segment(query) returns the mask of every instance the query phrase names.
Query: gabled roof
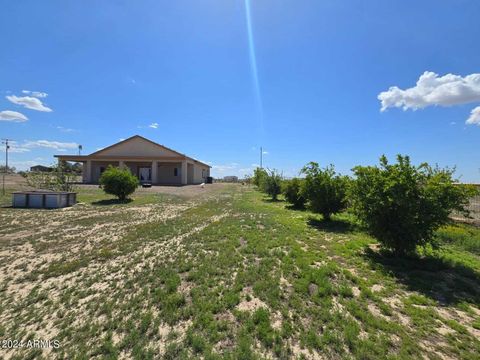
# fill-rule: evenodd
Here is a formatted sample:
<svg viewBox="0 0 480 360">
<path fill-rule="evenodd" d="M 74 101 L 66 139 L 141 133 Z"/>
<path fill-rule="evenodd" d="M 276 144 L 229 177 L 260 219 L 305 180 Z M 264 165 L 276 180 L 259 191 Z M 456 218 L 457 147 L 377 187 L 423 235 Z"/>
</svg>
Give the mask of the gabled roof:
<svg viewBox="0 0 480 360">
<path fill-rule="evenodd" d="M 119 145 L 130 141 L 137 138 L 141 139 L 161 148 L 172 152 L 183 157 L 188 157 L 184 154 L 180 153 L 161 144 L 159 144 L 139 135 L 135 135 L 116 143 L 101 149 L 95 152 L 90 154 L 90 156 L 96 155 L 100 154 L 106 150 L 113 148 Z"/>
<path fill-rule="evenodd" d="M 181 158 L 184 158 L 192 161 L 206 166 L 211 167 L 211 166 L 188 156 L 172 149 L 161 144 L 159 144 L 153 141 L 139 135 L 135 135 L 126 139 L 111 145 L 92 153 L 87 156 L 77 156 L 78 158 L 99 157 L 106 151 L 113 148 L 136 139 L 141 139 L 139 140 L 145 141 L 155 146 L 164 151 L 172 152 L 173 154 L 177 155 Z M 60 158 L 65 156 L 68 157 L 68 155 L 56 155 L 54 156 Z"/>
</svg>

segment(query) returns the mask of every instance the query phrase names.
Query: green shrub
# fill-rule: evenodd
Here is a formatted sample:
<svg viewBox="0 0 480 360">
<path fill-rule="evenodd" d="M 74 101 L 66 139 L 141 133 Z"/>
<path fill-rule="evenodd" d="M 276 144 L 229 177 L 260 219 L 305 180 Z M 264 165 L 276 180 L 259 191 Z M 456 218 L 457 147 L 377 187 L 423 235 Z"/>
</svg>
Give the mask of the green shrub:
<svg viewBox="0 0 480 360">
<path fill-rule="evenodd" d="M 105 171 L 102 174 L 99 181 L 105 193 L 117 196 L 119 200 L 123 201 L 131 194 L 132 194 L 139 185 L 139 181 L 137 177 L 132 174 L 128 168 L 124 168 L 114 167 L 109 165 Z"/>
<path fill-rule="evenodd" d="M 283 184 L 283 193 L 287 202 L 291 204 L 296 208 L 304 208 L 306 201 L 304 194 L 303 186 L 302 183 L 302 179 L 294 178 L 290 180 L 285 180 Z"/>
<path fill-rule="evenodd" d="M 346 197 L 346 193 L 348 181 L 348 177 L 336 174 L 333 165 L 331 165 L 322 170 L 317 163 L 311 162 L 301 170 L 305 175 L 304 193 L 307 200 L 312 211 L 318 213 L 322 214 L 325 220 L 329 220 L 331 215 L 339 212 L 346 208 L 347 202 Z"/>
<path fill-rule="evenodd" d="M 366 226 L 370 233 L 378 239 L 383 247 L 401 255 L 414 252 L 417 246 L 424 246 L 428 243 L 432 243 L 434 232 L 441 226 L 448 222 L 450 213 L 454 210 L 464 212 L 469 199 L 476 192 L 472 187 L 456 185 L 452 177 L 454 170 L 431 167 L 426 163 L 413 167 L 408 156 L 397 155 L 397 164 L 390 165 L 384 155 L 380 159 L 380 166 L 358 166 L 353 169 L 356 179 L 351 186 L 351 195 L 355 214 Z"/>
<path fill-rule="evenodd" d="M 265 179 L 268 175 L 267 171 L 265 169 L 261 168 L 257 168 L 254 170 L 254 174 L 252 178 L 252 181 L 255 186 L 257 186 L 258 189 L 263 191 Z"/>
<path fill-rule="evenodd" d="M 266 175 L 263 180 L 263 191 L 270 196 L 271 196 L 272 200 L 277 200 L 278 196 L 281 192 L 283 178 L 277 171 L 273 170 L 271 171 L 266 173 Z"/>
</svg>

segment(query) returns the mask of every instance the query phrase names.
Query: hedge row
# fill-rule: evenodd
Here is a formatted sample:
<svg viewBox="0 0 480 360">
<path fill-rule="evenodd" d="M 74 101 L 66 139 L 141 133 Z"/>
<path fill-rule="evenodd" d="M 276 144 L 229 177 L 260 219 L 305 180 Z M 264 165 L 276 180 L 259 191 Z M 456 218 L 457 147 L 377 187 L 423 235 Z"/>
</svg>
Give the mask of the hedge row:
<svg viewBox="0 0 480 360">
<path fill-rule="evenodd" d="M 305 177 L 284 180 L 278 172 L 255 169 L 253 183 L 262 191 L 270 195 L 275 200 L 282 191 L 286 201 L 296 208 L 308 207 L 313 212 L 321 214 L 325 221 L 329 221 L 332 215 L 349 208 L 365 227 L 368 232 L 378 239 L 383 247 L 398 254 L 414 253 L 417 247 L 432 244 L 434 232 L 441 226 L 448 222 L 450 213 L 455 210 L 468 214 L 466 208 L 470 198 L 476 194 L 477 190 L 471 186 L 458 184 L 453 177 L 454 169 L 433 167 L 426 163 L 416 166 L 411 163 L 409 157 L 398 155 L 396 164 L 389 164 L 386 157 L 382 155 L 378 166 L 358 166 L 352 169 L 353 177 L 338 174 L 332 165 L 321 169 L 317 163 L 311 162 L 300 171 Z"/>
</svg>

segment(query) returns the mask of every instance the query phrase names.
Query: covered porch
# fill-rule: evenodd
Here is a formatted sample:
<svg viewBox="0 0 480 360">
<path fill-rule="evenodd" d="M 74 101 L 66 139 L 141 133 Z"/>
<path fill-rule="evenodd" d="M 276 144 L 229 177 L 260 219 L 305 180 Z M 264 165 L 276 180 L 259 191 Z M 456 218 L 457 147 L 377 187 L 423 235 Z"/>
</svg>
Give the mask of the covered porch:
<svg viewBox="0 0 480 360">
<path fill-rule="evenodd" d="M 141 183 L 148 183 L 160 185 L 185 185 L 194 183 L 194 164 L 185 159 L 160 159 L 150 160 L 138 158 L 126 159 L 97 158 L 93 159 L 85 156 L 58 156 L 58 161 L 70 161 L 81 162 L 83 165 L 82 178 L 82 182 L 88 184 L 98 184 L 101 174 L 106 170 L 109 165 L 119 167 L 126 167 L 137 177 Z"/>
</svg>

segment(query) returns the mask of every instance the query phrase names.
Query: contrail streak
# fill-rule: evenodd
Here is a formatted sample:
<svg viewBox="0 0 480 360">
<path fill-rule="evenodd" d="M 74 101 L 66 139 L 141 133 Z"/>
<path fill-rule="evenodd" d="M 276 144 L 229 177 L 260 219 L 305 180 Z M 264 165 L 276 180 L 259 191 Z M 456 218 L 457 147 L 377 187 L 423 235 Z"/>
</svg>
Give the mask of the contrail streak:
<svg viewBox="0 0 480 360">
<path fill-rule="evenodd" d="M 260 89 L 258 74 L 254 40 L 252 26 L 250 4 L 250 0 L 245 0 L 246 17 L 247 31 L 248 35 L 249 51 L 250 64 L 252 72 L 252 77 L 254 88 L 255 98 L 257 109 L 259 114 L 260 126 L 261 131 L 263 134 L 263 125 L 264 119 L 263 108 L 263 104 Z"/>
</svg>

